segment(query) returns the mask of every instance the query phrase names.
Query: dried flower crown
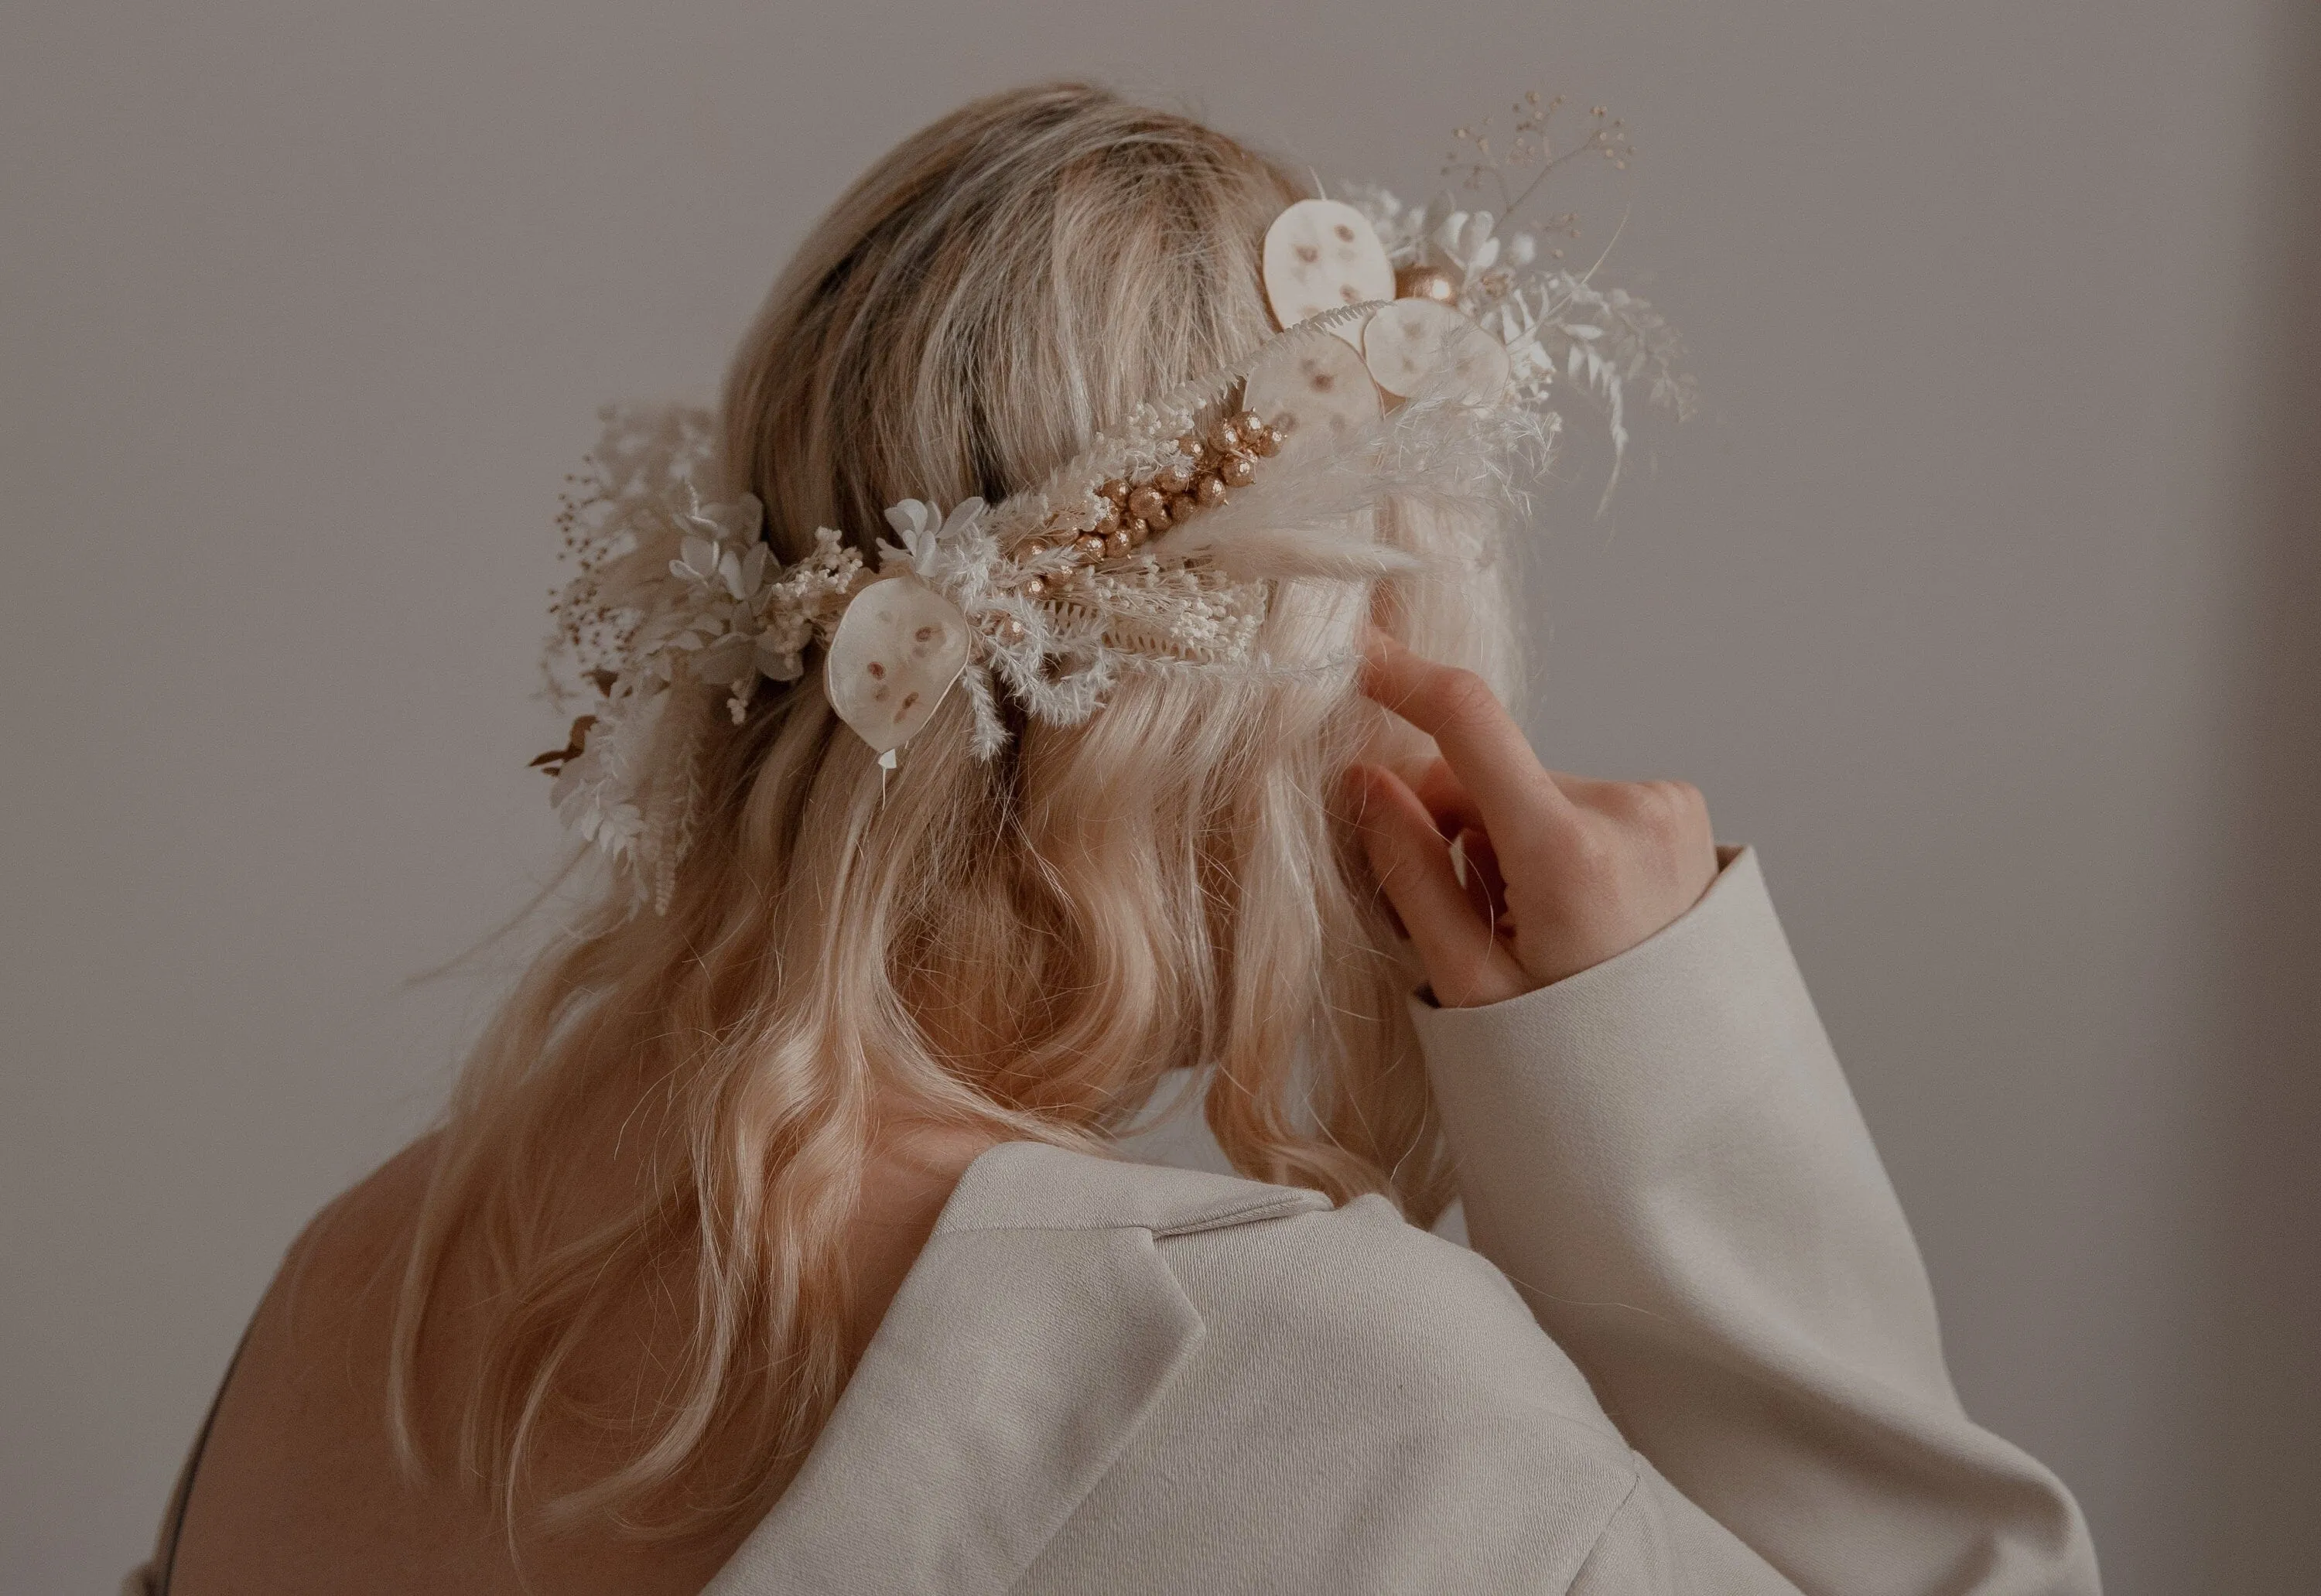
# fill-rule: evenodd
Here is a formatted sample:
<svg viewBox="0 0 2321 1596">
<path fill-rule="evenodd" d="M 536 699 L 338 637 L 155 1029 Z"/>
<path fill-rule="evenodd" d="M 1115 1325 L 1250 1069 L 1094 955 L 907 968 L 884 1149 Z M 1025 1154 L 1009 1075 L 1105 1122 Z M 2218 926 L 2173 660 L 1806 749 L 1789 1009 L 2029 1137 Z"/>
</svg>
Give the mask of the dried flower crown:
<svg viewBox="0 0 2321 1596">
<path fill-rule="evenodd" d="M 956 685 L 964 689 L 979 758 L 1006 745 L 1001 694 L 1038 720 L 1072 725 L 1092 713 L 1124 670 L 1270 670 L 1257 646 L 1273 582 L 1291 577 L 1372 580 L 1414 563 L 1372 537 L 1367 512 L 1387 497 L 1463 500 L 1515 494 L 1515 462 L 1543 466 L 1563 424 L 1553 404 L 1560 383 L 1579 388 L 1604 408 L 1617 462 L 1625 445 L 1625 386 L 1646 378 L 1652 398 L 1683 415 L 1691 404 L 1675 334 L 1645 302 L 1545 261 L 1531 234 L 1497 235 L 1492 215 L 1443 199 L 1412 211 L 1379 188 L 1292 204 L 1268 230 L 1262 258 L 1265 291 L 1282 332 L 1234 368 L 1150 402 L 1043 481 L 999 503 L 895 504 L 875 570 L 837 529 L 820 528 L 812 552 L 786 566 L 765 542 L 760 501 L 703 502 L 714 454 L 709 415 L 686 408 L 607 408 L 605 435 L 568 494 L 560 521 L 575 574 L 555 598 L 547 672 L 558 702 L 586 701 L 564 747 L 542 755 L 560 817 L 627 871 L 641 898 L 665 908 L 698 813 L 698 760 L 708 719 L 722 707 L 740 723 L 764 682 L 796 682 L 817 644 L 828 702 L 887 768 Z"/>
</svg>

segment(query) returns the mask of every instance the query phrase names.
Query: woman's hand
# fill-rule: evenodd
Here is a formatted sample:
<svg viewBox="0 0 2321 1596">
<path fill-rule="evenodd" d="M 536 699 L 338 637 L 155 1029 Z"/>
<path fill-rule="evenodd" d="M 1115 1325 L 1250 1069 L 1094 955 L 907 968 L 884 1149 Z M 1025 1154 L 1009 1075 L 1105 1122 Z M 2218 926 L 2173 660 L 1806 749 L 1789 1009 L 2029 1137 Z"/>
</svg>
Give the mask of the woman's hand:
<svg viewBox="0 0 2321 1596">
<path fill-rule="evenodd" d="M 1698 790 L 1680 781 L 1611 782 L 1551 773 L 1541 765 L 1519 727 L 1480 677 L 1424 660 L 1381 633 L 1374 633 L 1362 679 L 1365 694 L 1433 738 L 1441 753 L 1415 787 L 1379 765 L 1357 765 L 1349 780 L 1371 866 L 1424 964 L 1436 1001 L 1446 1007 L 1473 1007 L 1505 1000 L 1586 970 L 1643 941 L 1693 907 L 1719 869 L 1707 807 Z"/>
</svg>

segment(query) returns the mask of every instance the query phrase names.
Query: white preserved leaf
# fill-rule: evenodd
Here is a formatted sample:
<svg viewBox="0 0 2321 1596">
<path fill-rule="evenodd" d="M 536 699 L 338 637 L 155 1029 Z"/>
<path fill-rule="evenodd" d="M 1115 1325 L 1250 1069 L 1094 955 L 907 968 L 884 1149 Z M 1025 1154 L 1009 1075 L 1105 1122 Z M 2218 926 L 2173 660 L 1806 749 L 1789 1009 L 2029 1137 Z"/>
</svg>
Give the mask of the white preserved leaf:
<svg viewBox="0 0 2321 1596">
<path fill-rule="evenodd" d="M 853 597 L 832 636 L 825 662 L 825 689 L 833 709 L 874 751 L 883 754 L 904 744 L 930 721 L 942 698 L 968 664 L 969 625 L 960 609 L 913 574 L 879 578 Z"/>
<path fill-rule="evenodd" d="M 1384 307 L 1367 321 L 1363 333 L 1363 359 L 1377 386 L 1399 398 L 1435 391 L 1470 404 L 1493 403 L 1506 392 L 1512 369 L 1506 346 L 1457 309 L 1425 298 L 1405 298 Z"/>
<path fill-rule="evenodd" d="M 1283 433 L 1282 456 L 1293 459 L 1312 450 L 1331 448 L 1342 437 L 1379 418 L 1381 408 L 1377 388 L 1361 354 L 1343 338 L 1308 335 L 1278 339 L 1256 360 L 1245 381 L 1243 403 Z"/>
<path fill-rule="evenodd" d="M 1355 305 L 1392 299 L 1395 290 L 1394 270 L 1384 247 L 1368 218 L 1353 206 L 1333 199 L 1298 201 L 1285 209 L 1268 230 L 1261 251 L 1262 276 L 1269 303 L 1279 325 L 1286 329 L 1319 314 Z M 1352 342 L 1359 338 L 1359 328 L 1344 328 L 1339 334 Z"/>
</svg>

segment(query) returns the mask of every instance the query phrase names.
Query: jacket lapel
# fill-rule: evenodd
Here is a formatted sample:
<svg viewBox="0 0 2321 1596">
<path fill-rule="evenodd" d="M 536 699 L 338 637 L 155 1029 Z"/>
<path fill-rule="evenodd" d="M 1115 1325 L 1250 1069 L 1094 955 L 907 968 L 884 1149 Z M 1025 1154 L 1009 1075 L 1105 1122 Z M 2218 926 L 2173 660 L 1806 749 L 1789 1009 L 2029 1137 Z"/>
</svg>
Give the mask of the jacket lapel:
<svg viewBox="0 0 2321 1596">
<path fill-rule="evenodd" d="M 1002 1591 L 1014 1582 L 1118 1455 L 1203 1336 L 1203 1322 L 1155 1248 L 1154 1237 L 1326 1203 L 1319 1196 L 1200 1174 L 1115 1163 L 1034 1144 L 1007 1144 L 983 1154 L 962 1179 L 796 1480 L 704 1594 L 745 1596 L 777 1591 L 962 1592 Z"/>
</svg>

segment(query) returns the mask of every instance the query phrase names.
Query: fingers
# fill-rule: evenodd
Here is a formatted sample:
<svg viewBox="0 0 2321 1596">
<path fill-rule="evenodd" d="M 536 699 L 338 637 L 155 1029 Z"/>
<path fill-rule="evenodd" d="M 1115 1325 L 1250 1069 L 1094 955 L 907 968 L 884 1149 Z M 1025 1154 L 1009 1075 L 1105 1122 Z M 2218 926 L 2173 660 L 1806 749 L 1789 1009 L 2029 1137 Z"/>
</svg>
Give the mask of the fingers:
<svg viewBox="0 0 2321 1596">
<path fill-rule="evenodd" d="M 1462 829 L 1454 844 L 1462 855 L 1462 884 L 1478 913 L 1497 928 L 1509 907 L 1504 877 L 1488 834 L 1477 828 Z"/>
<path fill-rule="evenodd" d="M 1458 786 L 1470 795 L 1485 829 L 1500 838 L 1517 836 L 1570 809 L 1569 800 L 1543 768 L 1524 734 L 1487 684 L 1475 674 L 1429 661 L 1380 632 L 1373 632 L 1362 677 L 1363 691 L 1381 706 L 1434 737 Z"/>
<path fill-rule="evenodd" d="M 1467 892 L 1478 913 L 1496 926 L 1507 903 L 1502 871 L 1479 807 L 1444 761 L 1436 757 L 1415 780 L 1405 780 L 1434 821 L 1437 833 L 1448 841 L 1454 878 Z"/>
<path fill-rule="evenodd" d="M 1520 993 L 1530 984 L 1454 872 L 1450 848 L 1415 794 L 1398 777 L 1376 766 L 1358 766 L 1349 774 L 1362 835 L 1373 871 L 1425 966 L 1438 1002 L 1455 1008 L 1494 1001 Z"/>
<path fill-rule="evenodd" d="M 1485 824 L 1479 806 L 1444 760 L 1434 759 L 1411 786 L 1419 801 L 1435 819 L 1439 828 L 1448 835 L 1454 835 L 1463 829 L 1482 829 Z"/>
<path fill-rule="evenodd" d="M 1446 762 L 1439 758 L 1433 761 L 1411 786 L 1421 800 L 1447 829 L 1452 821 L 1479 828 L 1483 824 L 1480 809 Z M 1601 782 L 1550 769 L 1543 772 L 1576 807 L 1590 807 L 1592 794 L 1616 784 Z"/>
</svg>

